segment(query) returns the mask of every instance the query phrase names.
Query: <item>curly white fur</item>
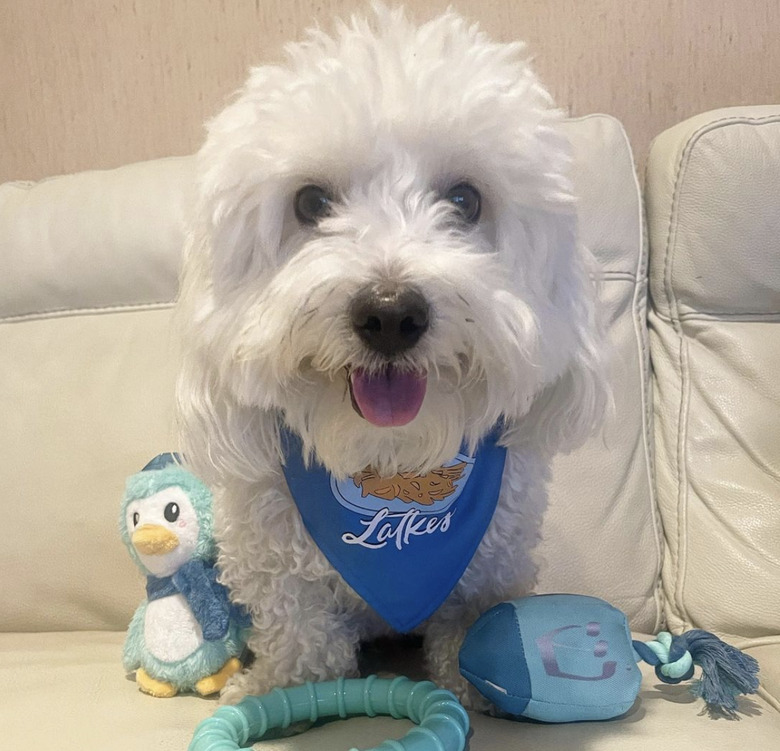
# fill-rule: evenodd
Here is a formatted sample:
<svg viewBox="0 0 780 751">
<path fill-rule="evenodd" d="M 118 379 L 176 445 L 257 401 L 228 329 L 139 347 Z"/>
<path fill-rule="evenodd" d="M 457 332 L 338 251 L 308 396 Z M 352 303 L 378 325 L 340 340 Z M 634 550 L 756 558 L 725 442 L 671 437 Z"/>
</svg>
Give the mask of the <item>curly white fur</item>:
<svg viewBox="0 0 780 751">
<path fill-rule="evenodd" d="M 604 406 L 599 339 L 588 256 L 578 245 L 567 144 L 556 128 L 561 116 L 527 64 L 519 44 L 495 44 L 452 11 L 416 27 L 399 11 L 376 4 L 371 18 L 338 25 L 333 36 L 313 30 L 305 42 L 289 45 L 284 65 L 256 68 L 234 102 L 212 121 L 201 153 L 199 217 L 189 236 L 180 309 L 186 352 L 178 393 L 185 451 L 194 470 L 216 487 L 216 520 L 224 581 L 253 614 L 255 666 L 232 682 L 224 697 L 229 701 L 276 686 L 355 673 L 358 641 L 389 630 L 335 572 L 305 531 L 280 469 L 278 429 L 281 421 L 300 434 L 307 452 L 340 478 L 373 464 L 381 473 L 430 470 L 455 455 L 464 440 L 473 446 L 499 419 L 507 425 L 503 440 L 510 450 L 497 511 L 476 555 L 450 597 L 422 628 L 432 677 L 467 698 L 457 671 L 457 651 L 464 631 L 481 611 L 501 600 L 530 591 L 536 572 L 530 554 L 538 539 L 550 456 L 581 441 Z M 418 416 L 402 427 L 376 427 L 351 407 L 345 369 L 377 370 L 383 360 L 365 347 L 349 323 L 348 304 L 355 293 L 369 283 L 413 283 L 431 305 L 430 327 L 417 345 L 397 358 L 396 366 L 429 373 L 427 392 Z M 298 224 L 292 206 L 297 189 L 312 183 L 327 186 L 337 198 L 332 213 L 315 227 Z M 459 225 L 442 194 L 450 186 L 467 178 L 483 195 L 483 215 L 476 226 Z"/>
</svg>

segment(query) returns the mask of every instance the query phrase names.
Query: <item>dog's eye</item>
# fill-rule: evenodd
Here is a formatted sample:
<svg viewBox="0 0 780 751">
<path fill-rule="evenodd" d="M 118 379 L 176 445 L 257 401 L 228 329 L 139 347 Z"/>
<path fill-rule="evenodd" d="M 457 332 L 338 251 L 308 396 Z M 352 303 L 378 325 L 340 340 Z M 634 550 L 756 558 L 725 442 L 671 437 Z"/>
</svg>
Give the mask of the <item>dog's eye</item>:
<svg viewBox="0 0 780 751">
<path fill-rule="evenodd" d="M 479 191 L 473 186 L 466 182 L 461 182 L 449 189 L 444 197 L 455 206 L 465 222 L 472 223 L 476 223 L 479 219 L 481 212 L 481 197 Z"/>
<path fill-rule="evenodd" d="M 308 185 L 301 188 L 296 194 L 294 202 L 295 215 L 299 222 L 303 224 L 311 225 L 315 224 L 324 217 L 330 214 L 332 201 L 331 197 L 326 190 L 319 186 L 315 185 Z"/>
</svg>

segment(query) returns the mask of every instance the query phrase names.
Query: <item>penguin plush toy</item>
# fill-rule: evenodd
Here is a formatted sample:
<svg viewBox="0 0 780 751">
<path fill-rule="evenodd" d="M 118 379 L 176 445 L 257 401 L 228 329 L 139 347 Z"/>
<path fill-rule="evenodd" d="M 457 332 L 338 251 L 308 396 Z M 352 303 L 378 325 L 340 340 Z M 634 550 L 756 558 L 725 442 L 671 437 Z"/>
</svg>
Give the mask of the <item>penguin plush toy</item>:
<svg viewBox="0 0 780 751">
<path fill-rule="evenodd" d="M 127 481 L 120 517 L 121 536 L 133 559 L 147 578 L 147 598 L 141 603 L 130 623 L 124 648 L 123 661 L 126 671 L 135 673 L 139 690 L 157 697 L 171 697 L 182 691 L 194 691 L 204 696 L 221 691 L 230 676 L 242 667 L 240 660 L 249 620 L 244 612 L 229 601 L 227 590 L 217 581 L 216 546 L 212 532 L 212 493 L 200 480 L 184 468 L 175 454 L 160 454 Z"/>
</svg>

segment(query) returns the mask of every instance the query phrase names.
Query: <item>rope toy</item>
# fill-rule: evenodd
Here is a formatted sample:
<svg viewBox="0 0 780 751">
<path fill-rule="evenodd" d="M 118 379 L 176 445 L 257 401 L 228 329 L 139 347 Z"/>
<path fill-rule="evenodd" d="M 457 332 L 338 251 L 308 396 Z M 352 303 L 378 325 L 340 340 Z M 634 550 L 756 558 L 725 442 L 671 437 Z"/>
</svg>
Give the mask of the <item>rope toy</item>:
<svg viewBox="0 0 780 751">
<path fill-rule="evenodd" d="M 693 657 L 689 651 L 682 646 L 678 637 L 677 641 L 670 632 L 660 632 L 653 641 L 645 642 L 633 641 L 633 646 L 643 661 L 655 667 L 656 676 L 663 682 L 673 685 L 692 678 L 694 671 Z"/>
<path fill-rule="evenodd" d="M 388 740 L 368 751 L 463 751 L 469 729 L 468 715 L 454 695 L 430 682 L 414 682 L 405 677 L 382 679 L 371 676 L 365 679 L 343 679 L 320 683 L 309 683 L 291 688 L 277 688 L 264 696 L 248 696 L 237 705 L 221 707 L 213 715 L 198 725 L 188 751 L 251 751 L 251 744 L 263 738 L 270 729 L 289 727 L 293 723 L 304 721 L 316 722 L 319 718 L 388 715 L 396 719 L 407 718 L 418 725 L 399 740 Z"/>
<path fill-rule="evenodd" d="M 642 660 L 655 667 L 656 676 L 664 683 L 675 684 L 692 679 L 695 665 L 701 666 L 701 677 L 692 684 L 691 692 L 705 701 L 710 708 L 716 708 L 731 716 L 735 714 L 738 708 L 737 699 L 740 695 L 755 693 L 759 686 L 757 660 L 724 642 L 712 633 L 698 629 L 694 629 L 675 637 L 668 632 L 660 632 L 654 641 L 646 642 L 633 641 L 633 647 Z"/>
</svg>

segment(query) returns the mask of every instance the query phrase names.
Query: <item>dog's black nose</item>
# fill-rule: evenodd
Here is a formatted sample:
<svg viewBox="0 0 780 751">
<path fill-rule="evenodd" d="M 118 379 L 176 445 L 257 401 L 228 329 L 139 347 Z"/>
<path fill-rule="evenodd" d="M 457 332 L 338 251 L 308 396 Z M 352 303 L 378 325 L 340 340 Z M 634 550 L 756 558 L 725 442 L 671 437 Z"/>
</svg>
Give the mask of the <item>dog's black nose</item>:
<svg viewBox="0 0 780 751">
<path fill-rule="evenodd" d="M 413 347 L 429 327 L 429 305 L 418 290 L 409 286 L 385 286 L 377 285 L 361 289 L 351 302 L 349 311 L 352 325 L 355 331 L 369 348 L 388 357 L 397 355 Z"/>
</svg>

